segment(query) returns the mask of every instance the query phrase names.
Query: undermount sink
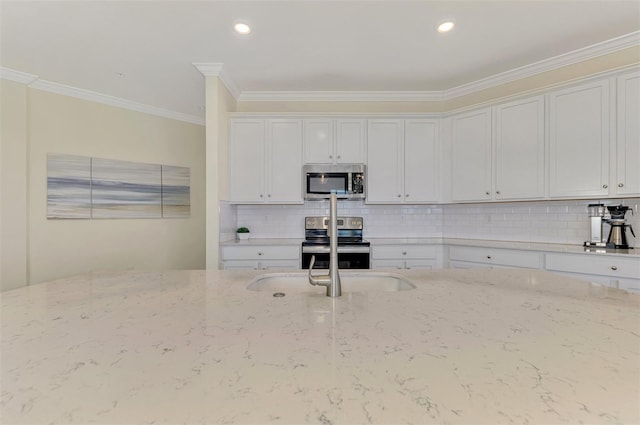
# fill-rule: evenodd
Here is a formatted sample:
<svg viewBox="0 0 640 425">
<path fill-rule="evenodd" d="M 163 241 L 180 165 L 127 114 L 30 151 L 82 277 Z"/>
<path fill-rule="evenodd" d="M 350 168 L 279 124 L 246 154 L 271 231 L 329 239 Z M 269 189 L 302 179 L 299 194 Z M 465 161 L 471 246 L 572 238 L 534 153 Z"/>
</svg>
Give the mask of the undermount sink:
<svg viewBox="0 0 640 425">
<path fill-rule="evenodd" d="M 340 271 L 342 293 L 367 292 L 395 292 L 415 289 L 415 286 L 408 280 L 400 276 L 388 273 L 376 272 L 350 272 Z M 263 291 L 277 293 L 318 293 L 324 295 L 324 288 L 311 285 L 308 280 L 308 276 L 306 272 L 295 272 L 291 273 L 269 273 L 258 276 L 251 281 L 247 286 L 247 290 L 256 291 Z"/>
</svg>

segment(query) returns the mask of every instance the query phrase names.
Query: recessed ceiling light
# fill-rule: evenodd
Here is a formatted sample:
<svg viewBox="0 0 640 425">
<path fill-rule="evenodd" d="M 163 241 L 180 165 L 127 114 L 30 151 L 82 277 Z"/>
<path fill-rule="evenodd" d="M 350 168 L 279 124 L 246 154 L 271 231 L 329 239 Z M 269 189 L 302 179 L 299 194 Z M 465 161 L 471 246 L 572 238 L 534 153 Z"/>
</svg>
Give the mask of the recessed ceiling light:
<svg viewBox="0 0 640 425">
<path fill-rule="evenodd" d="M 438 32 L 443 33 L 450 32 L 448 31 L 452 30 L 455 25 L 456 24 L 452 21 L 444 21 L 446 22 L 442 22 L 438 27 Z"/>
<path fill-rule="evenodd" d="M 251 28 L 248 24 L 241 22 L 239 22 L 234 24 L 234 30 L 239 34 L 245 35 L 250 33 L 251 32 Z"/>
</svg>

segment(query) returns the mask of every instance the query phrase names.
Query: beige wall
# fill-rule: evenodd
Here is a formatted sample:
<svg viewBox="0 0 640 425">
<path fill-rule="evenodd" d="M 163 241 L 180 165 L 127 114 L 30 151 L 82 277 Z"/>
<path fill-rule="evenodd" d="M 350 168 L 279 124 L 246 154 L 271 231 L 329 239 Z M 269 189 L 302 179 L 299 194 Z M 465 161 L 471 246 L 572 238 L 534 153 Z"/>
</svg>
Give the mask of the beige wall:
<svg viewBox="0 0 640 425">
<path fill-rule="evenodd" d="M 28 165 L 26 174 L 17 170 L 5 173 L 3 155 L 3 179 L 28 179 L 28 207 L 25 215 L 28 219 L 27 258 L 30 284 L 96 270 L 129 269 L 166 269 L 203 268 L 205 263 L 205 158 L 205 127 L 24 87 L 25 96 L 27 131 L 25 161 Z M 184 219 L 53 220 L 46 219 L 46 155 L 50 152 L 189 167 L 191 171 L 191 217 Z M 19 99 L 6 98 L 3 92 L 3 103 L 20 104 Z M 12 225 L 3 211 L 2 218 L 3 227 Z M 13 283 L 2 280 L 3 289 L 9 288 Z M 11 240 L 2 232 L 3 246 Z M 3 206 L 8 197 L 3 189 Z M 3 87 L 10 83 L 3 81 Z"/>
<path fill-rule="evenodd" d="M 25 85 L 7 80 L 0 80 L 0 201 L 0 291 L 25 286 L 28 280 L 27 255 L 27 145 L 27 89 Z"/>
</svg>

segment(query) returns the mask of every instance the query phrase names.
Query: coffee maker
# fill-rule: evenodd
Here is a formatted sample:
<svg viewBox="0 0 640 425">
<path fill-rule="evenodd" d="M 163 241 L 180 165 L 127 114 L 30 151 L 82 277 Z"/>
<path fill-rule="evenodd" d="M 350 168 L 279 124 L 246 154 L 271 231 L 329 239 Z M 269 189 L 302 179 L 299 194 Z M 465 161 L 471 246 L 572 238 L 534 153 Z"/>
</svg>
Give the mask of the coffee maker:
<svg viewBox="0 0 640 425">
<path fill-rule="evenodd" d="M 632 249 L 627 242 L 626 230 L 628 227 L 634 238 L 635 234 L 631 225 L 626 224 L 625 216 L 627 211 L 630 209 L 633 215 L 633 211 L 630 207 L 621 205 L 615 205 L 611 206 L 607 206 L 610 218 L 603 220 L 611 226 L 606 245 L 607 248 L 624 249 Z"/>
<path fill-rule="evenodd" d="M 598 247 L 605 248 L 607 244 L 604 238 L 603 226 L 605 219 L 606 207 L 602 204 L 588 204 L 588 211 L 590 222 L 590 236 L 589 240 L 584 242 L 584 247 Z"/>
</svg>

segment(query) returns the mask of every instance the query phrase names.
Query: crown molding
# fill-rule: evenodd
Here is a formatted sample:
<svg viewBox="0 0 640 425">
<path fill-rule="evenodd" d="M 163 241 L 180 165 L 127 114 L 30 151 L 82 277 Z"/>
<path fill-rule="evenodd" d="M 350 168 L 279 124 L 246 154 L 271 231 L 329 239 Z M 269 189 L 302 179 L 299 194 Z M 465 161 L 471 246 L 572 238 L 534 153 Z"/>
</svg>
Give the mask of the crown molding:
<svg viewBox="0 0 640 425">
<path fill-rule="evenodd" d="M 448 100 L 563 67 L 632 47 L 640 46 L 640 30 L 632 33 L 599 43 L 479 80 L 442 91 L 241 91 L 225 70 L 223 63 L 192 63 L 205 76 L 214 76 L 220 79 L 237 101 L 309 101 L 342 102 L 427 101 L 441 101 Z M 33 88 L 140 112 L 200 125 L 205 125 L 205 118 L 181 113 L 69 86 L 40 79 L 39 76 L 3 67 L 0 67 L 0 78 L 25 84 Z"/>
<path fill-rule="evenodd" d="M 443 99 L 448 100 L 452 99 L 532 76 L 608 54 L 631 47 L 640 46 L 640 31 L 636 31 L 619 37 L 546 59 L 473 82 L 465 84 L 449 89 L 443 91 Z"/>
<path fill-rule="evenodd" d="M 204 118 L 181 113 L 116 97 L 53 82 L 42 80 L 36 75 L 25 73 L 2 67 L 0 70 L 0 78 L 19 82 L 25 84 L 31 88 L 50 92 L 94 102 L 162 117 L 204 126 L 205 124 Z"/>
<path fill-rule="evenodd" d="M 243 91 L 237 100 L 242 101 L 336 101 L 352 102 L 361 101 L 443 101 L 443 94 L 439 91 Z"/>
<path fill-rule="evenodd" d="M 489 77 L 441 91 L 328 91 L 242 91 L 236 99 L 240 101 L 440 101 L 452 99 L 539 74 L 635 46 L 640 46 L 640 30 L 625 35 L 530 64 Z"/>
<path fill-rule="evenodd" d="M 223 63 L 192 63 L 197 70 L 202 73 L 205 77 L 210 76 L 218 77 L 223 83 L 227 88 L 233 97 L 238 100 L 241 95 L 241 91 L 240 90 L 233 80 L 225 70 Z"/>
<path fill-rule="evenodd" d="M 31 74 L 11 69 L 10 68 L 0 67 L 0 79 L 4 79 L 17 82 L 28 85 L 40 78 L 36 75 Z"/>
</svg>

